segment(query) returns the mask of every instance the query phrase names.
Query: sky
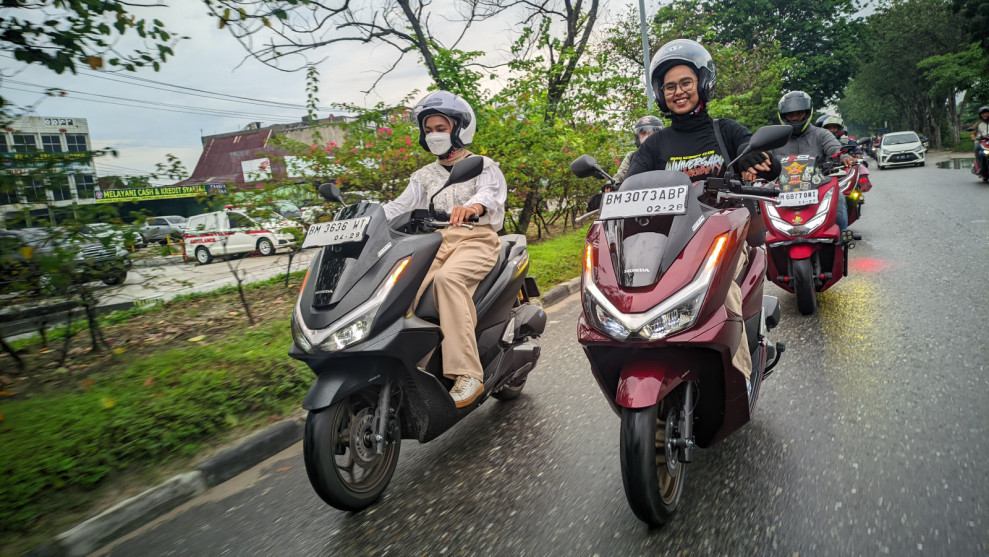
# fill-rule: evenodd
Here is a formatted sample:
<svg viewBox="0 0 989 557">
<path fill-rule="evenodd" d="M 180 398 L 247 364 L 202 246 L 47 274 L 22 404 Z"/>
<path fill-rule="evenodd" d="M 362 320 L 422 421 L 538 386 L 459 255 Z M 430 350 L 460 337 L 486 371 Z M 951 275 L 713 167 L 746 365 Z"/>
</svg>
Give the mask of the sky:
<svg viewBox="0 0 989 557">
<path fill-rule="evenodd" d="M 245 48 L 226 30 L 219 29 L 215 19 L 209 18 L 202 0 L 169 0 L 168 7 L 150 9 L 139 15 L 161 19 L 169 29 L 191 37 L 174 45 L 175 56 L 161 66 L 161 71 L 112 72 L 81 69 L 77 75 L 56 73 L 36 65 L 26 65 L 14 60 L 9 53 L 0 53 L 0 94 L 17 106 L 34 106 L 31 116 L 87 118 L 93 149 L 114 148 L 120 156 L 96 159 L 97 175 L 147 175 L 170 154 L 177 156 L 191 174 L 202 152 L 201 136 L 236 131 L 257 120 L 266 125 L 299 121 L 306 114 L 305 73 L 275 70 L 247 56 Z M 410 55 L 381 81 L 370 96 L 363 93 L 396 58 L 396 51 L 388 46 L 350 43 L 321 49 L 309 55 L 312 61 L 325 59 L 317 66 L 320 74 L 319 117 L 342 112 L 329 108 L 332 103 L 355 103 L 359 105 L 396 104 L 416 88 L 424 94 L 431 81 L 415 55 Z M 514 35 L 515 18 L 507 16 L 472 27 L 459 49 L 487 51 L 489 60 L 502 57 Z M 54 86 L 69 92 L 65 97 L 45 97 L 41 91 Z M 295 105 L 291 107 L 253 104 L 230 96 Z M 461 31 L 456 25 L 448 24 L 451 43 Z M 174 89 L 168 84 L 210 92 L 206 94 Z M 443 21 L 435 17 L 430 22 L 442 30 Z M 168 178 L 155 182 L 155 186 L 173 183 Z"/>
</svg>

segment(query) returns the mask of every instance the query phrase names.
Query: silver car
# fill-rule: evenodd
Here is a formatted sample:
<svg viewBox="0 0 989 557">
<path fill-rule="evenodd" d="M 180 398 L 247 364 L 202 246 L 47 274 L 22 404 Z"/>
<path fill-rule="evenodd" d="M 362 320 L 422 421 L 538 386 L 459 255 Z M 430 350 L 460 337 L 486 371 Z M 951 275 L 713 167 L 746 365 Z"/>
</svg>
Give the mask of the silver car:
<svg viewBox="0 0 989 557">
<path fill-rule="evenodd" d="M 184 232 L 186 227 L 186 218 L 181 216 L 160 216 L 158 217 L 149 217 L 139 230 L 145 244 L 156 241 L 165 244 L 170 236 L 174 241 L 181 241 Z"/>
</svg>

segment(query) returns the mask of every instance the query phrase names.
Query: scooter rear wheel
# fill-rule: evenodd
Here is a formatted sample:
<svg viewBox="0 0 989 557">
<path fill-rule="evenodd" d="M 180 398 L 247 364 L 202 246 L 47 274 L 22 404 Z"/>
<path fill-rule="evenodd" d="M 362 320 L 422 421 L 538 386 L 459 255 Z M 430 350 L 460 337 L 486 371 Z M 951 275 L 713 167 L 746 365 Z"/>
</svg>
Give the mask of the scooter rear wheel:
<svg viewBox="0 0 989 557">
<path fill-rule="evenodd" d="M 810 315 L 815 313 L 817 305 L 816 290 L 813 278 L 813 267 L 810 259 L 799 259 L 793 261 L 793 287 L 797 300 L 798 309 L 802 315 Z"/>
<path fill-rule="evenodd" d="M 660 526 L 671 520 L 680 503 L 686 476 L 686 463 L 677 461 L 678 451 L 669 444 L 677 435 L 683 408 L 679 388 L 655 405 L 640 409 L 622 409 L 620 448 L 623 483 L 627 499 L 632 510 L 639 519 L 652 526 Z"/>
<path fill-rule="evenodd" d="M 327 408 L 309 413 L 304 432 L 304 458 L 307 474 L 314 490 L 326 503 L 340 510 L 361 511 L 379 499 L 393 475 L 399 456 L 401 439 L 399 434 L 398 417 L 394 418 L 392 440 L 386 441 L 382 455 L 376 455 L 374 451 L 375 426 L 374 413 L 377 403 L 373 393 L 362 392 L 335 403 Z"/>
</svg>

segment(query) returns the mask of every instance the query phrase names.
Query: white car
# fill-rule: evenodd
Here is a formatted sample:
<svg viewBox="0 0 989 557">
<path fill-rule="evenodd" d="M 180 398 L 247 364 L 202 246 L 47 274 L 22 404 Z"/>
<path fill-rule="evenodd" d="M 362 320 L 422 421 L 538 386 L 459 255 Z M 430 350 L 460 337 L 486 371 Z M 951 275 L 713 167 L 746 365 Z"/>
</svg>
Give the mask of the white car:
<svg viewBox="0 0 989 557">
<path fill-rule="evenodd" d="M 215 256 L 220 256 L 258 252 L 262 255 L 274 255 L 277 249 L 290 248 L 295 244 L 295 236 L 281 228 L 261 223 L 240 211 L 227 210 L 195 215 L 189 218 L 183 235 L 186 257 L 194 256 L 200 264 L 209 264 Z"/>
<path fill-rule="evenodd" d="M 889 133 L 883 136 L 879 147 L 876 152 L 877 163 L 880 170 L 894 166 L 925 166 L 925 149 L 919 136 L 913 131 L 901 132 Z"/>
</svg>

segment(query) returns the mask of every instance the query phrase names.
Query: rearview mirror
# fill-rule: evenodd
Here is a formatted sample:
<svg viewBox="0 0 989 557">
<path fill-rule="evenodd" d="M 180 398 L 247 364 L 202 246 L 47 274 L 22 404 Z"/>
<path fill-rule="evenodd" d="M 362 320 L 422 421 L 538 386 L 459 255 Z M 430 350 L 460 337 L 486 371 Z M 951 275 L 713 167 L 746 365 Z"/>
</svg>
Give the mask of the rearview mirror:
<svg viewBox="0 0 989 557">
<path fill-rule="evenodd" d="M 480 175 L 483 170 L 484 157 L 476 156 L 474 157 L 469 157 L 455 164 L 451 170 L 450 175 L 444 187 L 452 184 L 464 182 Z"/>
<path fill-rule="evenodd" d="M 745 151 L 766 151 L 779 148 L 786 145 L 792 133 L 793 129 L 790 125 L 772 125 L 760 128 L 751 136 L 749 143 L 749 148 Z"/>
<path fill-rule="evenodd" d="M 584 154 L 579 157 L 570 163 L 569 167 L 572 173 L 579 178 L 583 178 L 590 177 L 596 174 L 597 161 L 589 155 Z"/>
<path fill-rule="evenodd" d="M 328 201 L 335 201 L 344 205 L 346 205 L 342 198 L 342 193 L 336 185 L 332 183 L 325 183 L 318 186 L 318 192 Z"/>
</svg>

